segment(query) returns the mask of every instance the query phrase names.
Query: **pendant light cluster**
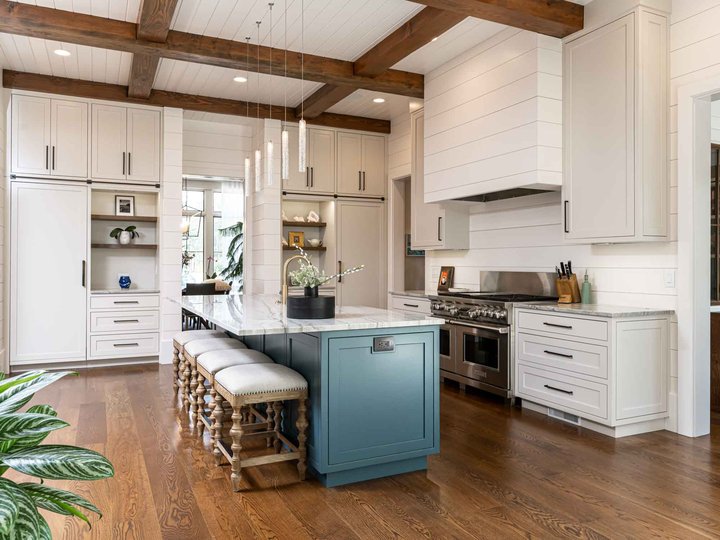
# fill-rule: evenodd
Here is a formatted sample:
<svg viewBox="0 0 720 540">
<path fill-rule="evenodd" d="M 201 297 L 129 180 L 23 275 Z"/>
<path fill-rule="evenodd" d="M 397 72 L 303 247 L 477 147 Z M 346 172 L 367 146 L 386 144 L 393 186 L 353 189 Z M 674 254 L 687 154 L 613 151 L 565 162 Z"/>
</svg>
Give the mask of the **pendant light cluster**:
<svg viewBox="0 0 720 540">
<path fill-rule="evenodd" d="M 284 73 L 283 77 L 284 99 L 284 117 L 281 134 L 281 180 L 289 180 L 289 133 L 287 129 L 287 0 L 285 0 L 284 19 Z"/>
<path fill-rule="evenodd" d="M 245 191 L 246 197 L 249 193 L 249 183 L 251 175 L 251 161 L 249 156 L 246 156 L 244 160 L 244 169 Z M 246 40 L 246 72 L 247 76 L 246 79 L 249 79 L 249 50 L 251 37 L 247 35 Z M 249 85 L 248 83 L 246 93 L 246 117 L 249 117 L 249 101 L 250 95 Z"/>
<path fill-rule="evenodd" d="M 256 111 L 256 133 L 259 133 L 260 121 L 259 110 L 260 106 L 259 102 L 260 90 L 260 31 L 261 21 L 256 21 L 258 41 L 257 42 L 257 88 Z M 255 152 L 255 191 L 258 192 L 262 189 L 262 144 L 258 141 Z"/>
</svg>

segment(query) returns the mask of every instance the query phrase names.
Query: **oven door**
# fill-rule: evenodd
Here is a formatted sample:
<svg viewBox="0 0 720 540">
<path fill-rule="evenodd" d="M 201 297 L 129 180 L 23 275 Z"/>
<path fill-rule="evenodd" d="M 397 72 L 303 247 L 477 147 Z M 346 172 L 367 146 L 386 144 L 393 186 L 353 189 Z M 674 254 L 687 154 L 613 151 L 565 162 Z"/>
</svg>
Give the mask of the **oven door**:
<svg viewBox="0 0 720 540">
<path fill-rule="evenodd" d="M 483 323 L 471 325 L 456 325 L 456 349 L 457 353 L 455 364 L 457 373 L 471 379 L 503 389 L 509 389 L 509 326 L 488 324 Z"/>
<path fill-rule="evenodd" d="M 456 340 L 456 326 L 451 324 L 442 324 L 440 328 L 439 345 L 440 369 L 446 371 L 454 373 L 456 372 L 455 358 Z"/>
</svg>

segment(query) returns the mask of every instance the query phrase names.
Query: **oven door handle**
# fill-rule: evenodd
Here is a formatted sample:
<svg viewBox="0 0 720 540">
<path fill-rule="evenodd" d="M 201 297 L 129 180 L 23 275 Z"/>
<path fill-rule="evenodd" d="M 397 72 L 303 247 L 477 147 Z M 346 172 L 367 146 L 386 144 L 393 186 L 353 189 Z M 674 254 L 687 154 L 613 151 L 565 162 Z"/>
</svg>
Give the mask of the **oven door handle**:
<svg viewBox="0 0 720 540">
<path fill-rule="evenodd" d="M 485 330 L 493 331 L 500 334 L 509 334 L 509 327 L 499 327 L 489 326 L 478 324 L 473 324 L 456 321 L 453 321 L 449 324 L 455 325 L 462 326 L 470 328 L 484 329 Z"/>
</svg>

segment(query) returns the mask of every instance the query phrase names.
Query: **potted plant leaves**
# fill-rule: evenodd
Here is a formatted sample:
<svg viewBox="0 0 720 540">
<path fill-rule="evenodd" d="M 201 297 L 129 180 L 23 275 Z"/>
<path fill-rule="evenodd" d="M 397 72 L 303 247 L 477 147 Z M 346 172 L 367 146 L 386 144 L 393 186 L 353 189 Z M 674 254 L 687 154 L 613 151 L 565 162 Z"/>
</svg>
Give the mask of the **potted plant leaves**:
<svg viewBox="0 0 720 540">
<path fill-rule="evenodd" d="M 129 244 L 131 240 L 140 236 L 139 232 L 136 231 L 137 227 L 134 225 L 130 225 L 124 229 L 119 227 L 115 228 L 111 231 L 109 236 L 114 239 L 118 240 L 119 244 L 125 245 Z"/>
</svg>

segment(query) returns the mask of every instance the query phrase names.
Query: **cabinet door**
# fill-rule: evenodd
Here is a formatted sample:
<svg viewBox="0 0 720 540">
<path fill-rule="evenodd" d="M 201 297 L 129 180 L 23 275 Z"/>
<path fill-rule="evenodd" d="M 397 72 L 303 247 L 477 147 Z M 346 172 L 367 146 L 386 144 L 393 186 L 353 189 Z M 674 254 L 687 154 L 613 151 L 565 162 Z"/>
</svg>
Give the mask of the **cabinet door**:
<svg viewBox="0 0 720 540">
<path fill-rule="evenodd" d="M 443 246 L 443 239 L 442 223 L 444 216 L 444 211 L 440 205 L 434 204 L 425 204 L 424 199 L 424 114 L 420 112 L 414 115 L 411 120 L 412 145 L 411 152 L 411 203 L 412 207 L 411 216 L 411 243 L 413 249 L 425 249 Z"/>
<path fill-rule="evenodd" d="M 361 265 L 366 265 L 362 271 L 344 277 L 336 284 L 340 304 L 345 306 L 358 305 L 377 307 L 385 307 L 387 301 L 386 232 L 384 205 L 380 203 L 368 202 L 338 202 L 337 207 L 337 246 L 338 268 L 346 269 Z"/>
<path fill-rule="evenodd" d="M 137 182 L 158 183 L 160 179 L 160 111 L 127 108 L 127 181 Z"/>
<path fill-rule="evenodd" d="M 12 120 L 11 143 L 12 148 L 11 171 L 17 174 L 26 174 L 45 175 L 50 174 L 51 114 L 51 100 L 47 98 L 17 95 L 12 97 Z"/>
<path fill-rule="evenodd" d="M 565 155 L 563 216 L 566 237 L 570 239 L 619 238 L 633 236 L 635 231 L 635 164 L 634 145 L 635 45 L 634 14 L 623 18 L 566 44 L 564 48 L 564 127 Z"/>
<path fill-rule="evenodd" d="M 88 104 L 79 102 L 58 100 L 53 99 L 51 103 L 51 174 L 59 176 L 86 178 L 88 166 Z"/>
<path fill-rule="evenodd" d="M 127 111 L 126 107 L 93 104 L 91 108 L 91 177 L 95 179 L 115 180 L 122 181 L 126 179 L 127 155 Z"/>
<path fill-rule="evenodd" d="M 330 130 L 316 129 L 308 129 L 308 163 L 311 168 L 310 175 L 310 185 L 313 192 L 329 193 L 330 194 L 335 192 L 335 132 Z"/>
<path fill-rule="evenodd" d="M 62 361 L 84 361 L 86 357 L 87 312 L 85 262 L 87 258 L 87 187 L 83 185 L 72 186 L 55 183 L 50 184 L 13 182 L 11 190 L 11 245 L 10 268 L 11 279 L 10 300 L 10 365 L 57 362 Z"/>
<path fill-rule="evenodd" d="M 385 188 L 386 183 L 385 162 L 385 137 L 368 135 L 362 135 L 362 167 L 363 173 L 362 194 L 370 196 L 384 196 L 386 191 Z"/>
<path fill-rule="evenodd" d="M 285 190 L 299 192 L 310 190 L 309 168 L 304 172 L 299 172 L 298 168 L 299 154 L 298 146 L 299 142 L 298 138 L 299 130 L 298 126 L 287 126 L 287 130 L 289 135 L 289 179 L 283 181 L 283 187 Z"/>
<path fill-rule="evenodd" d="M 337 190 L 338 194 L 358 195 L 362 194 L 362 135 L 353 133 L 337 132 Z"/>
</svg>

